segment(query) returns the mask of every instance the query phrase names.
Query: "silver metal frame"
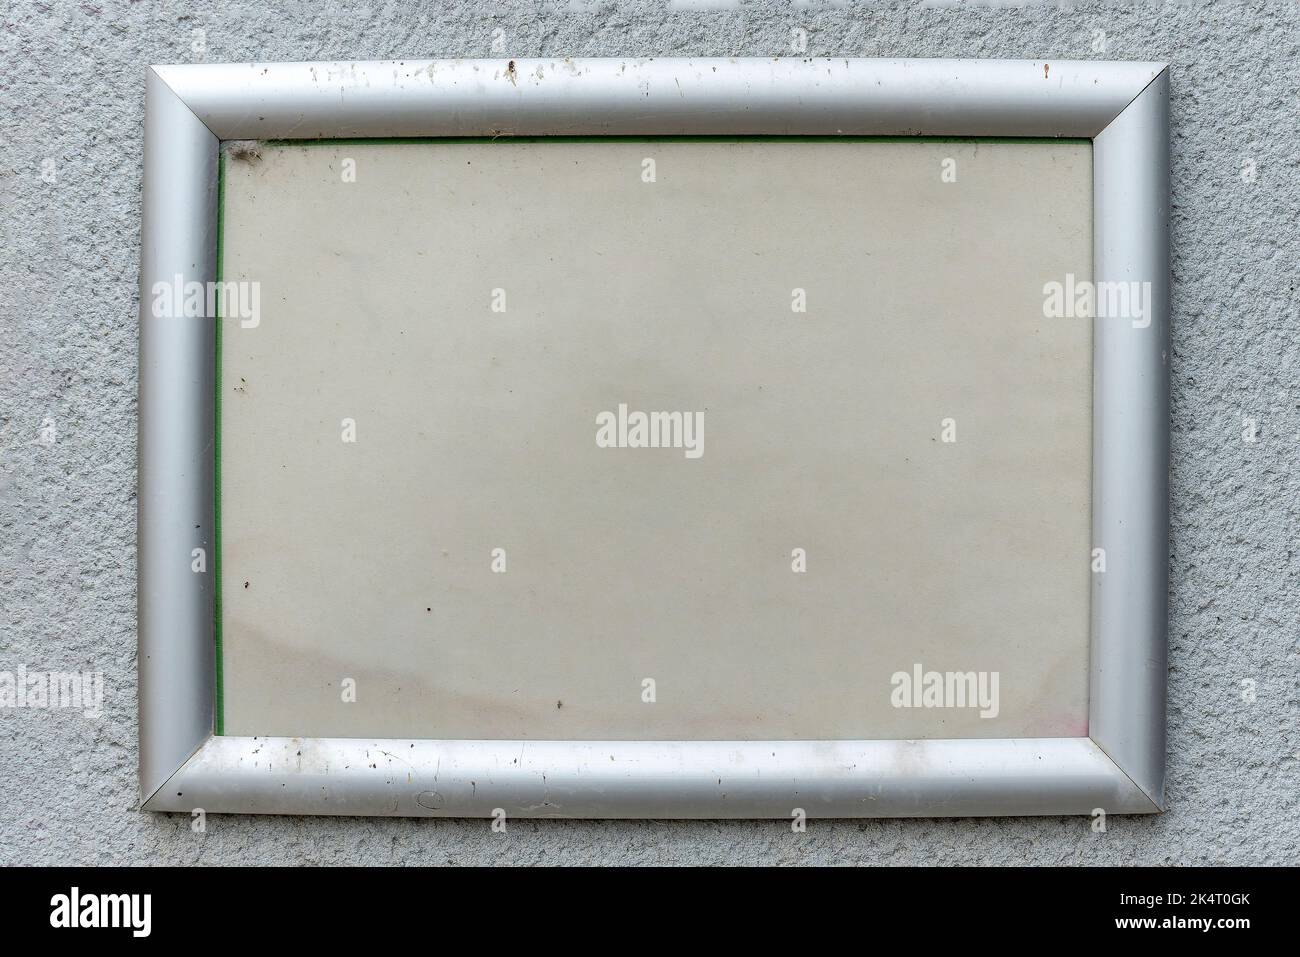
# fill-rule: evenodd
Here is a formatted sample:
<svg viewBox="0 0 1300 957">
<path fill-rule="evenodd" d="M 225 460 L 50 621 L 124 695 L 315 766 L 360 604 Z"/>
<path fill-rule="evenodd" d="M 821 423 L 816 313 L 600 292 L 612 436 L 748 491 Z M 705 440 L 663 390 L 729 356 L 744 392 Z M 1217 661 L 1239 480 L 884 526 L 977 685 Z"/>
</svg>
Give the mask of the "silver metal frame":
<svg viewBox="0 0 1300 957">
<path fill-rule="evenodd" d="M 138 583 L 141 800 L 148 810 L 442 816 L 621 817 L 673 818 L 789 817 L 796 806 L 812 817 L 1146 813 L 1164 807 L 1167 565 L 1168 77 L 1165 64 L 1070 61 L 787 59 L 524 60 L 520 59 L 157 66 L 147 72 L 140 318 Z M 1153 292 L 1151 326 L 1095 320 L 1093 542 L 1107 551 L 1107 571 L 1093 576 L 1089 736 L 1077 738 L 857 741 L 469 741 L 260 738 L 214 736 L 213 576 L 190 572 L 191 549 L 213 547 L 214 331 L 212 322 L 154 318 L 148 305 L 154 281 L 216 279 L 217 156 L 221 139 L 494 136 L 525 135 L 860 135 L 1086 137 L 1094 141 L 1094 279 L 1149 281 Z"/>
</svg>

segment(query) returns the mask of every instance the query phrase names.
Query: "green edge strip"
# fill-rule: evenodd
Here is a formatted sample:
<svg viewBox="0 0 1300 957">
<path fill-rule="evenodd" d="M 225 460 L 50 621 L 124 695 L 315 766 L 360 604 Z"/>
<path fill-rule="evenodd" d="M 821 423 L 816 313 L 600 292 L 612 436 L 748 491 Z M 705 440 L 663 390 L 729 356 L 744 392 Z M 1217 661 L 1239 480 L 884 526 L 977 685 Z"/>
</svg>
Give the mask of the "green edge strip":
<svg viewBox="0 0 1300 957">
<path fill-rule="evenodd" d="M 222 427 L 221 411 L 222 399 L 222 326 L 223 305 L 220 301 L 223 272 L 224 193 L 225 189 L 225 153 L 221 150 L 218 159 L 216 245 L 217 316 L 214 320 L 215 327 L 214 430 L 214 603 L 215 679 L 215 735 L 224 735 L 224 662 L 222 638 L 222 588 L 221 567 L 222 555 L 221 532 L 221 449 Z"/>
<path fill-rule="evenodd" d="M 282 147 L 360 143 L 381 145 L 434 143 L 449 144 L 504 143 L 593 143 L 658 141 L 663 142 L 724 142 L 728 143 L 804 141 L 903 143 L 932 142 L 1011 144 L 1057 144 L 1065 142 L 1092 142 L 1089 138 L 1070 137 L 947 137 L 916 135 L 908 136 L 828 135 L 687 135 L 641 136 L 616 135 L 602 136 L 580 135 L 524 136 L 502 135 L 486 137 L 376 137 L 293 139 L 262 139 L 263 144 Z"/>
</svg>

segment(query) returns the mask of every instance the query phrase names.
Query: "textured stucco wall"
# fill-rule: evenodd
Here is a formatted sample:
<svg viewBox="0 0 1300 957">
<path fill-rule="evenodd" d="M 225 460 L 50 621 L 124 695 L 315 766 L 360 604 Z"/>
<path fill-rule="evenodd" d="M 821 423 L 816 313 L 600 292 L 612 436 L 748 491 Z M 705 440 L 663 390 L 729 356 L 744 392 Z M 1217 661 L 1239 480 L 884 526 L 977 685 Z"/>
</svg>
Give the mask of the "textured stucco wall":
<svg viewBox="0 0 1300 957">
<path fill-rule="evenodd" d="M 1300 560 L 1300 321 L 1296 298 L 1300 60 L 1300 6 L 1292 0 L 1049 5 L 997 8 L 986 3 L 819 5 L 761 2 L 710 12 L 707 0 L 615 2 L 418 4 L 406 2 L 189 3 L 167 0 L 12 3 L 0 14 L 0 669 L 102 671 L 106 713 L 97 720 L 67 711 L 0 709 L 0 863 L 189 862 L 221 863 L 1020 863 L 1298 863 Z M 193 60 L 192 30 L 205 30 L 208 62 L 489 55 L 497 27 L 511 56 L 788 55 L 794 27 L 806 28 L 812 55 L 1157 59 L 1172 62 L 1173 190 L 1172 518 L 1168 814 L 1111 820 L 1101 835 L 1083 818 L 815 822 L 800 836 L 784 822 L 512 822 L 503 836 L 477 821 L 212 817 L 204 835 L 191 833 L 189 819 L 137 812 L 134 577 L 136 312 L 144 71 L 147 64 Z M 1243 442 L 1243 416 L 1258 420 L 1258 441 Z M 1105 54 L 1092 51 L 1096 29 L 1106 33 Z M 1255 701 L 1244 701 L 1242 679 L 1254 680 Z M 1249 184 L 1241 174 L 1248 159 L 1257 173 Z M 51 159 L 56 182 L 41 178 Z"/>
</svg>

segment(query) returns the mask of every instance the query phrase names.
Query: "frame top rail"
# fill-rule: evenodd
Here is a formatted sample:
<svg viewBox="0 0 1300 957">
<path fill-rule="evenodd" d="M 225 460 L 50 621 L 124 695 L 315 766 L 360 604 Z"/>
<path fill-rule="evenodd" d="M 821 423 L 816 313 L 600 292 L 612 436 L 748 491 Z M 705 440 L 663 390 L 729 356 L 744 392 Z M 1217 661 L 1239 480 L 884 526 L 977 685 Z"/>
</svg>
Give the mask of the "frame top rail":
<svg viewBox="0 0 1300 957">
<path fill-rule="evenodd" d="M 1166 67 L 1158 62 L 812 58 L 496 59 L 160 65 L 153 69 L 219 139 L 311 139 L 329 137 L 422 137 L 528 135 L 873 135 L 1052 137 L 1094 137 Z"/>
</svg>

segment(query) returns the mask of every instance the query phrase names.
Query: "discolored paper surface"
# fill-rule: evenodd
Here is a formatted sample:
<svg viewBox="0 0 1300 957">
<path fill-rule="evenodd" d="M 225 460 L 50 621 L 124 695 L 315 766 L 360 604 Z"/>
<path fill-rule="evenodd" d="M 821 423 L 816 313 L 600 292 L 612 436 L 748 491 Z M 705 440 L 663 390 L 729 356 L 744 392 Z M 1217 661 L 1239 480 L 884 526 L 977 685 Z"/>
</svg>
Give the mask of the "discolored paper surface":
<svg viewBox="0 0 1300 957">
<path fill-rule="evenodd" d="M 1087 142 L 797 141 L 507 141 L 263 146 L 259 158 L 225 159 L 223 278 L 260 283 L 258 324 L 223 321 L 220 478 L 224 731 L 229 734 L 432 738 L 723 739 L 1073 736 L 1087 733 L 1092 334 L 1087 320 L 1044 318 L 1044 283 L 1091 277 L 1091 146 Z M 599 448 L 596 416 L 627 409 L 703 414 L 702 455 L 680 448 Z M 897 707 L 895 672 L 912 673 L 997 673 L 997 716 L 975 707 Z M 806 572 L 792 571 L 792 549 L 806 551 Z M 505 573 L 493 571 L 494 549 L 504 549 Z"/>
</svg>

